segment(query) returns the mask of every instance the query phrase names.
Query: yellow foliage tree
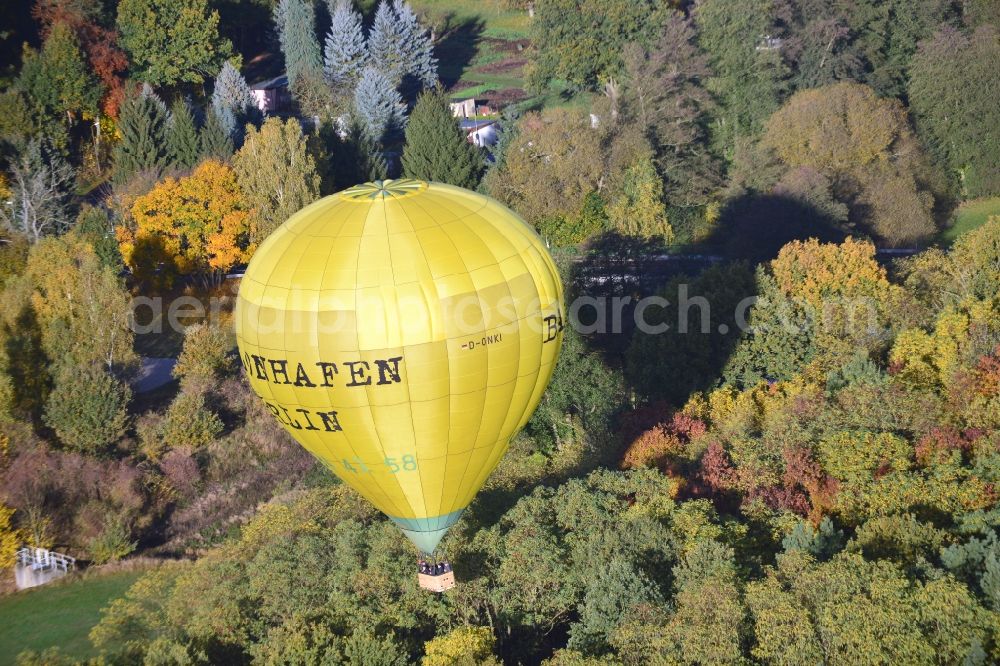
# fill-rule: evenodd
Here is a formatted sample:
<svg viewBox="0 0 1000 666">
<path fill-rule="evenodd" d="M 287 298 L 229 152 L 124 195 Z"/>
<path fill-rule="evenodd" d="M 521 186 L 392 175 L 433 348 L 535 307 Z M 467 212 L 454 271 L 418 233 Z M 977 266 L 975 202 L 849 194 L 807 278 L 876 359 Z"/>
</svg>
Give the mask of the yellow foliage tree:
<svg viewBox="0 0 1000 666">
<path fill-rule="evenodd" d="M 167 177 L 146 194 L 136 199 L 131 208 L 134 226 L 119 226 L 116 230 L 124 259 L 134 273 L 140 276 L 151 275 L 161 260 L 180 275 L 208 275 L 229 269 L 236 264 L 247 261 L 252 253 L 248 210 L 233 170 L 221 162 L 209 160 L 199 165 L 190 176 L 177 179 Z"/>
<path fill-rule="evenodd" d="M 771 271 L 783 292 L 793 298 L 799 298 L 814 306 L 822 306 L 824 299 L 847 294 L 856 295 L 884 296 L 889 286 L 885 270 L 875 261 L 875 246 L 869 242 L 848 238 L 841 244 L 820 243 L 816 238 L 805 241 L 793 241 L 782 248 L 776 259 L 771 262 Z"/>
<path fill-rule="evenodd" d="M 491 630 L 486 627 L 467 626 L 455 629 L 447 634 L 435 638 L 425 644 L 425 655 L 422 662 L 423 666 L 474 666 L 500 664 L 493 654 L 495 639 Z"/>
<path fill-rule="evenodd" d="M 645 238 L 657 238 L 668 244 L 673 240 L 673 231 L 668 221 L 665 206 L 663 202 L 663 184 L 650 158 L 644 157 L 627 169 L 624 175 L 621 192 L 607 208 L 608 216 L 615 228 L 624 235 Z"/>
<path fill-rule="evenodd" d="M 955 373 L 970 363 L 977 354 L 977 344 L 1000 333 L 1000 313 L 994 300 L 981 300 L 969 298 L 959 304 L 946 307 L 938 316 L 930 333 L 918 328 L 905 330 L 897 336 L 890 354 L 890 361 L 898 371 L 898 379 L 913 387 L 936 388 L 949 386 L 955 377 Z"/>
<path fill-rule="evenodd" d="M 41 330 L 43 348 L 52 360 L 81 366 L 98 363 L 109 369 L 136 365 L 137 358 L 133 350 L 133 336 L 128 323 L 129 297 L 115 270 L 103 265 L 92 245 L 74 234 L 44 239 L 31 248 L 24 277 L 31 289 L 31 302 Z"/>
<path fill-rule="evenodd" d="M 821 374 L 838 365 L 861 349 L 868 350 L 879 348 L 891 332 L 902 327 L 899 318 L 910 309 L 905 306 L 909 297 L 902 288 L 889 282 L 885 269 L 875 260 L 875 246 L 869 242 L 847 238 L 841 245 L 821 243 L 815 239 L 792 242 L 784 246 L 769 267 L 780 292 L 803 312 L 812 328 L 814 345 L 823 352 L 813 360 L 815 372 Z"/>
<path fill-rule="evenodd" d="M 23 536 L 20 530 L 14 527 L 12 519 L 14 510 L 0 503 L 0 570 L 8 569 L 14 565 L 16 553 L 20 545 L 23 540 Z"/>
</svg>

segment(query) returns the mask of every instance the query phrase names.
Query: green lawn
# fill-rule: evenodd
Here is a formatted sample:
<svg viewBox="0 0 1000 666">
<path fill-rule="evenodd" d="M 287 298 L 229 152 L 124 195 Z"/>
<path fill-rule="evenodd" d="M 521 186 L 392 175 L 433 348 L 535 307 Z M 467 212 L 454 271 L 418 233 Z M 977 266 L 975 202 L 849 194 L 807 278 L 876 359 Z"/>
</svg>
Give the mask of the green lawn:
<svg viewBox="0 0 1000 666">
<path fill-rule="evenodd" d="M 75 580 L 62 581 L 0 598 L 0 665 L 15 664 L 16 655 L 25 650 L 41 651 L 51 647 L 59 647 L 64 654 L 77 658 L 96 657 L 96 652 L 88 639 L 88 632 L 100 619 L 100 610 L 112 600 L 122 595 L 143 573 L 138 570 L 113 574 L 88 576 Z"/>
<path fill-rule="evenodd" d="M 940 239 L 943 245 L 951 245 L 959 236 L 980 226 L 992 215 L 1000 215 L 1000 197 L 993 197 L 965 202 L 956 210 L 954 223 L 940 234 Z"/>
<path fill-rule="evenodd" d="M 536 95 L 526 92 L 524 67 L 527 63 L 531 20 L 526 11 L 505 9 L 499 0 L 413 0 L 412 5 L 434 29 L 436 37 L 435 51 L 439 61 L 439 74 L 451 97 L 457 99 L 478 97 L 486 99 L 501 108 L 513 103 L 522 111 L 574 104 L 589 106 L 590 95 L 570 95 L 560 82 L 555 82 L 542 94 Z"/>
<path fill-rule="evenodd" d="M 454 24 L 474 20 L 481 21 L 483 25 L 483 36 L 505 39 L 527 38 L 530 21 L 527 11 L 504 9 L 498 0 L 412 0 L 411 3 L 416 11 L 428 17 L 431 23 L 438 27 L 447 20 Z"/>
</svg>

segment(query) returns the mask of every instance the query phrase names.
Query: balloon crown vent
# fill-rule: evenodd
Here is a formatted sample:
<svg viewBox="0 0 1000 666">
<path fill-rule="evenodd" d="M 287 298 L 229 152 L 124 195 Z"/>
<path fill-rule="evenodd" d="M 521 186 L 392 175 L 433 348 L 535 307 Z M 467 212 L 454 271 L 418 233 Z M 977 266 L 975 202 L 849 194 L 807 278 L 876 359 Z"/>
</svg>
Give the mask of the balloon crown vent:
<svg viewBox="0 0 1000 666">
<path fill-rule="evenodd" d="M 414 195 L 427 188 L 427 182 L 414 179 L 386 179 L 360 184 L 344 190 L 340 195 L 346 199 L 356 201 L 368 201 L 376 199 L 392 198 L 396 199 Z"/>
</svg>

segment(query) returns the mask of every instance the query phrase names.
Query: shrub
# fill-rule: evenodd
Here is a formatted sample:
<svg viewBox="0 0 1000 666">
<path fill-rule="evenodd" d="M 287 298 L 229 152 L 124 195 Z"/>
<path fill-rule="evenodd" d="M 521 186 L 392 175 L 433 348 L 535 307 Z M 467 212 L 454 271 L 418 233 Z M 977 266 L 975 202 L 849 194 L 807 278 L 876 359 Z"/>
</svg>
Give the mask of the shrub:
<svg viewBox="0 0 1000 666">
<path fill-rule="evenodd" d="M 137 546 L 137 541 L 131 540 L 131 529 L 124 518 L 120 514 L 109 512 L 106 516 L 103 529 L 99 535 L 88 543 L 88 552 L 94 564 L 103 564 L 120 560 L 134 551 Z"/>
<path fill-rule="evenodd" d="M 65 368 L 57 375 L 55 386 L 46 403 L 44 420 L 56 433 L 63 444 L 74 450 L 92 454 L 104 452 L 125 433 L 128 423 L 126 408 L 131 396 L 131 390 L 99 366 Z"/>
<path fill-rule="evenodd" d="M 216 326 L 198 324 L 186 328 L 182 351 L 173 370 L 173 376 L 181 380 L 182 387 L 187 388 L 212 381 L 232 370 L 232 359 L 229 355 L 235 342 L 231 333 Z"/>
</svg>

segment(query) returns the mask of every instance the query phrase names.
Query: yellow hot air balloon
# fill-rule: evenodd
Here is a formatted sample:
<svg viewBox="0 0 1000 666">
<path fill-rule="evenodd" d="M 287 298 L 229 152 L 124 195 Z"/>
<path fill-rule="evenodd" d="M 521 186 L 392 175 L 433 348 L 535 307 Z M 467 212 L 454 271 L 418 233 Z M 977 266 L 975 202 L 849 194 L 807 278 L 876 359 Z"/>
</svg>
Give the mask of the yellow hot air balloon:
<svg viewBox="0 0 1000 666">
<path fill-rule="evenodd" d="M 464 189 L 439 183 L 402 179 L 363 184 L 319 200 L 295 214 L 262 243 L 248 267 L 239 290 L 235 319 L 240 356 L 253 390 L 292 436 L 331 470 L 393 520 L 423 553 L 432 553 L 447 529 L 457 521 L 504 454 L 510 438 L 529 420 L 551 376 L 561 344 L 564 313 L 561 285 L 555 265 L 539 238 L 524 221 L 496 201 Z"/>
</svg>

